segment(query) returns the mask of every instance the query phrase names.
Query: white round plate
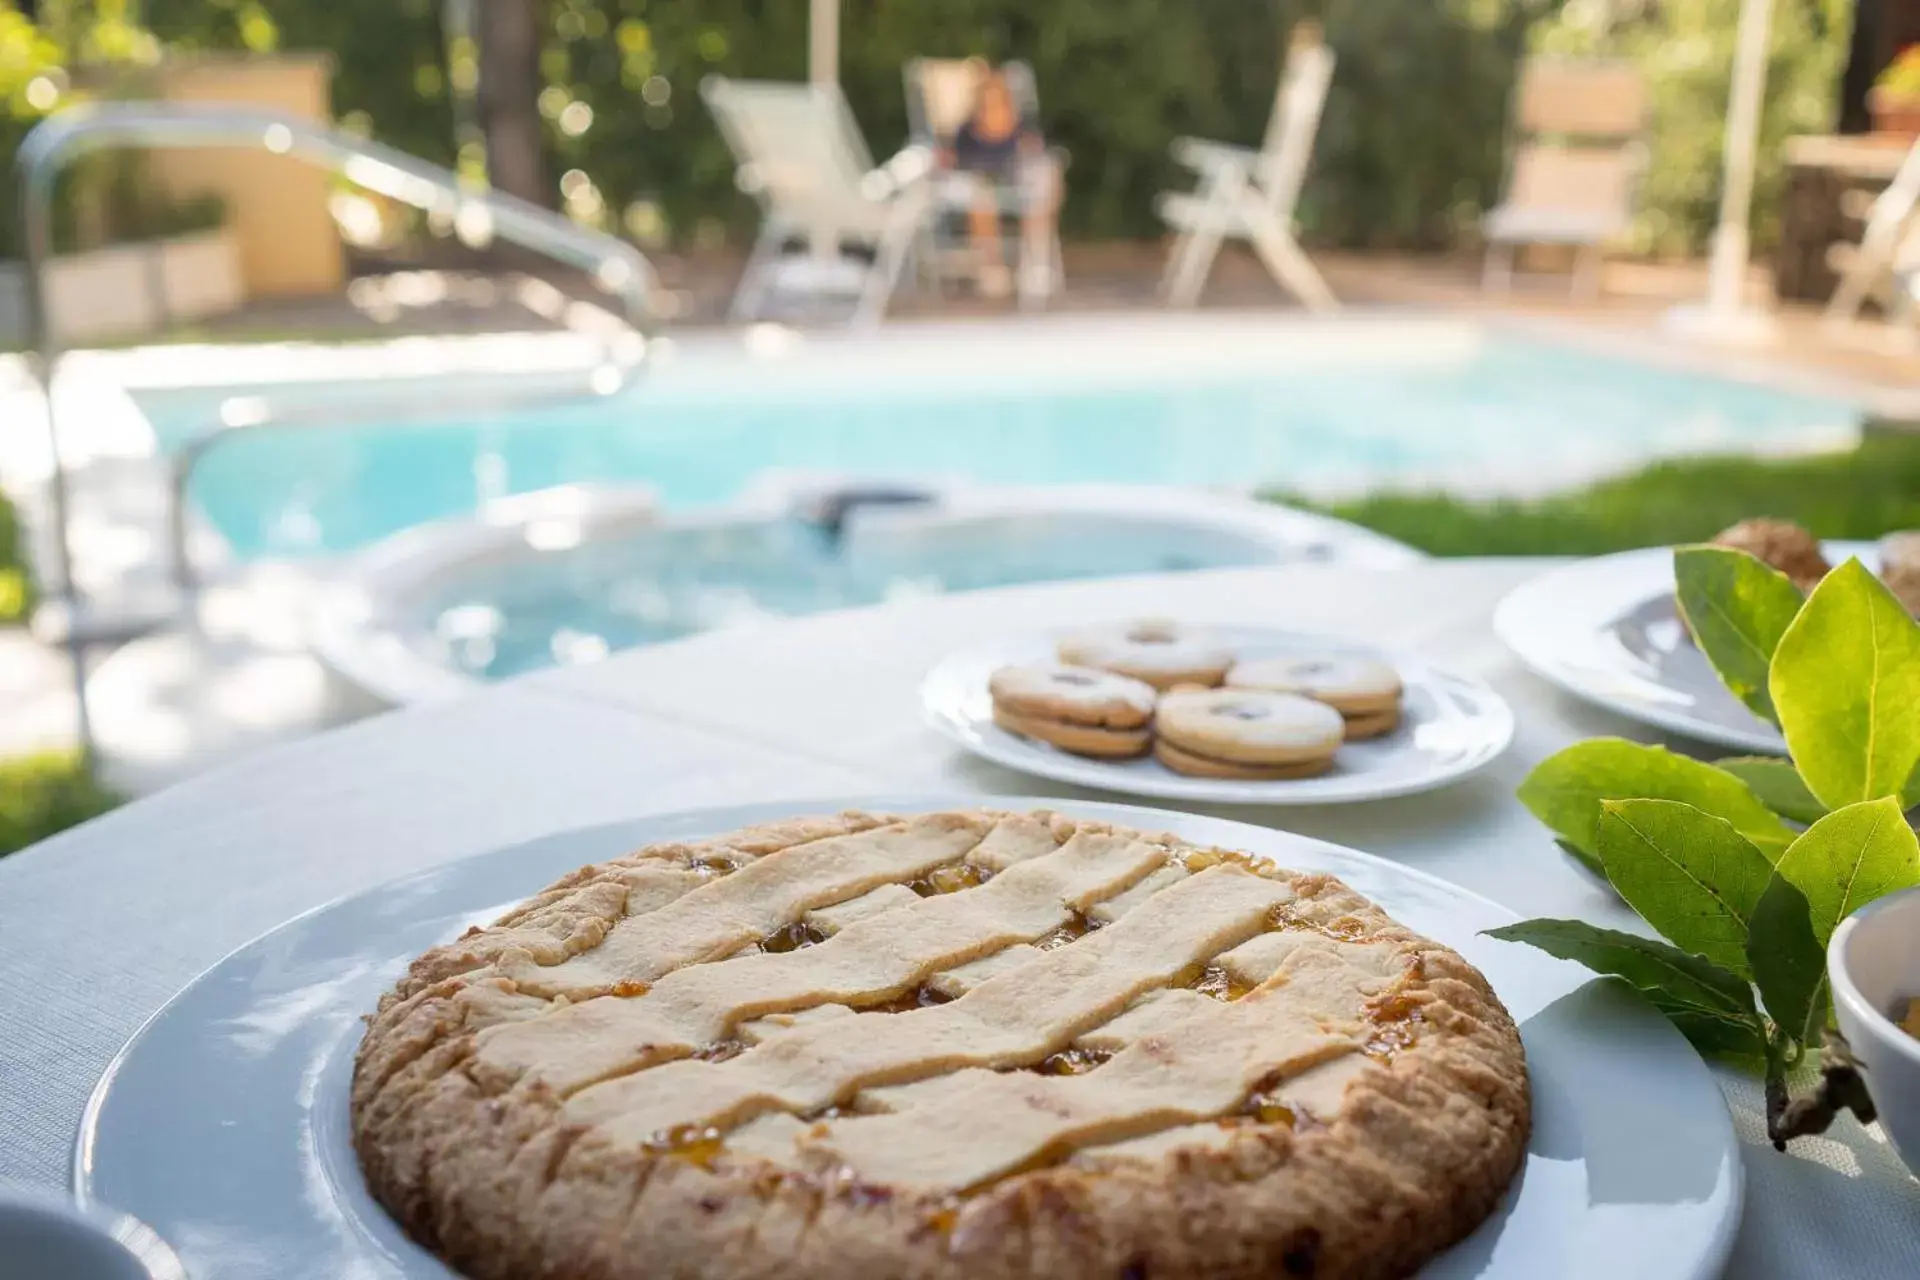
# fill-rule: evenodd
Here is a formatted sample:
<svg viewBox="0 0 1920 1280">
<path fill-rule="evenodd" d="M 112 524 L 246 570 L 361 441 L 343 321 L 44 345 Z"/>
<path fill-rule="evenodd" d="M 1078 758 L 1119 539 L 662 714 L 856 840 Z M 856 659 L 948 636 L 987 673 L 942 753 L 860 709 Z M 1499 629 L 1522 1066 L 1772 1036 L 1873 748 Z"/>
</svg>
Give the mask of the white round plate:
<svg viewBox="0 0 1920 1280">
<path fill-rule="evenodd" d="M 952 655 L 934 667 L 922 684 L 922 702 L 933 727 L 974 754 L 1023 773 L 1091 788 L 1149 798 L 1247 805 L 1312 805 L 1367 801 L 1425 791 L 1450 783 L 1493 761 L 1510 743 L 1514 730 L 1513 714 L 1504 700 L 1485 683 L 1442 672 L 1413 656 L 1379 651 L 1331 637 L 1262 628 L 1209 627 L 1242 659 L 1287 656 L 1363 655 L 1387 662 L 1397 670 L 1405 688 L 1400 726 L 1381 738 L 1344 744 L 1327 773 L 1308 778 L 1268 781 L 1198 778 L 1178 774 L 1150 758 L 1117 761 L 1086 758 L 1003 730 L 994 723 L 987 680 L 999 666 L 1053 660 L 1056 637 L 1050 633 L 1028 634 Z"/>
<path fill-rule="evenodd" d="M 81 1203 L 108 1202 L 144 1219 L 174 1245 L 193 1280 L 337 1280 L 358 1276 L 445 1280 L 451 1273 L 401 1232 L 365 1191 L 348 1138 L 347 1087 L 364 1015 L 416 955 L 499 913 L 573 868 L 660 839 L 689 839 L 799 812 L 862 808 L 901 812 L 979 805 L 979 798 L 792 801 L 654 818 L 566 833 L 468 858 L 310 912 L 234 952 L 181 992 L 132 1038 L 95 1089 L 79 1133 L 73 1180 Z M 1522 1027 L 1534 1099 L 1533 1131 L 1523 1172 L 1488 1222 L 1423 1273 L 1452 1280 L 1703 1280 L 1719 1274 L 1739 1219 L 1743 1174 L 1728 1112 L 1706 1067 L 1671 1026 L 1629 992 L 1530 948 L 1478 936 L 1514 918 L 1506 909 L 1429 875 L 1374 857 L 1277 831 L 1210 818 L 1114 805 L 999 799 L 1000 808 L 1034 804 L 1266 856 L 1289 867 L 1333 872 L 1411 927 L 1456 948 L 1483 971 Z"/>
<path fill-rule="evenodd" d="M 1512 590 L 1496 607 L 1493 629 L 1528 667 L 1577 697 L 1657 728 L 1745 752 L 1784 754 L 1787 746 L 1777 729 L 1756 716 L 1726 690 L 1681 623 L 1674 600 L 1672 548 L 1656 547 L 1588 559 L 1550 570 Z M 1835 566 L 1854 556 L 1877 571 L 1878 548 L 1868 543 L 1830 542 L 1823 549 Z"/>
</svg>

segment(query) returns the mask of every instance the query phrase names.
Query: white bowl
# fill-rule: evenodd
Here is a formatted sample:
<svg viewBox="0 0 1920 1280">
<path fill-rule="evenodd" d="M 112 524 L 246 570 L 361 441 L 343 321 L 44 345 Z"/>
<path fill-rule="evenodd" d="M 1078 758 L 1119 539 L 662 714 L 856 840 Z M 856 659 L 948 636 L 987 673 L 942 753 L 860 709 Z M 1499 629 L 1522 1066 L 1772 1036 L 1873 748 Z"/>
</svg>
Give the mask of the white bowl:
<svg viewBox="0 0 1920 1280">
<path fill-rule="evenodd" d="M 1890 1014 L 1904 1011 L 1908 999 L 1920 995 L 1920 889 L 1909 889 L 1880 898 L 1838 925 L 1828 947 L 1827 965 L 1838 1023 L 1863 1071 L 1866 1087 L 1893 1147 L 1916 1175 L 1920 1175 L 1920 1041 L 1902 1030 Z"/>
<path fill-rule="evenodd" d="M 40 1189 L 0 1184 L 0 1277 L 57 1280 L 187 1280 L 187 1274 L 171 1248 L 146 1225 L 125 1214 L 99 1206 L 80 1207 L 65 1197 Z"/>
</svg>

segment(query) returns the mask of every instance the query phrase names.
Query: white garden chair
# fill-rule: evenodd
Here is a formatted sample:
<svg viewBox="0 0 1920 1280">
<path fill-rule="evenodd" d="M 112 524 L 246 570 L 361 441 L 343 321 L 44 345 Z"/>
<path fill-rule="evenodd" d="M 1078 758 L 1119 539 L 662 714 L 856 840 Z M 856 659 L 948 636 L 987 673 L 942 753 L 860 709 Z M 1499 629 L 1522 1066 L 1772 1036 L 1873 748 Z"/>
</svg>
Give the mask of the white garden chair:
<svg viewBox="0 0 1920 1280">
<path fill-rule="evenodd" d="M 1513 154 L 1503 201 L 1482 219 L 1487 244 L 1482 287 L 1504 292 L 1511 288 L 1517 247 L 1527 244 L 1569 246 L 1575 255 L 1570 287 L 1577 296 L 1597 297 L 1605 244 L 1630 229 L 1639 179 L 1645 164 L 1644 134 L 1648 115 L 1648 94 L 1640 71 L 1630 64 L 1619 61 L 1538 59 L 1523 66 L 1512 114 Z"/>
<path fill-rule="evenodd" d="M 1340 305 L 1295 238 L 1294 217 L 1335 64 L 1335 55 L 1314 31 L 1298 30 L 1292 40 L 1263 144 L 1258 150 L 1187 138 L 1174 142 L 1173 157 L 1199 174 L 1199 184 L 1192 193 L 1162 193 L 1155 207 L 1176 234 L 1160 289 L 1170 305 L 1188 307 L 1197 302 L 1223 238 L 1246 239 L 1274 277 L 1311 310 L 1330 310 Z"/>
<path fill-rule="evenodd" d="M 1920 201 L 1920 140 L 1915 141 L 1888 187 L 1875 198 L 1859 245 L 1851 250 L 1836 291 L 1825 308 L 1824 321 L 1829 328 L 1843 328 L 1854 321 L 1869 296 L 1878 295 L 1890 319 L 1912 326 L 1920 309 L 1915 293 L 1920 290 Z"/>
<path fill-rule="evenodd" d="M 930 165 L 925 149 L 910 147 L 877 169 L 838 86 L 733 80 L 715 75 L 704 79 L 701 92 L 738 162 L 737 183 L 762 204 L 763 222 L 730 307 L 731 319 L 748 321 L 764 315 L 777 292 L 795 292 L 812 299 L 845 299 L 851 303 L 851 323 L 877 323 L 897 285 L 929 204 L 925 178 Z M 805 252 L 789 252 L 798 243 Z"/>
</svg>

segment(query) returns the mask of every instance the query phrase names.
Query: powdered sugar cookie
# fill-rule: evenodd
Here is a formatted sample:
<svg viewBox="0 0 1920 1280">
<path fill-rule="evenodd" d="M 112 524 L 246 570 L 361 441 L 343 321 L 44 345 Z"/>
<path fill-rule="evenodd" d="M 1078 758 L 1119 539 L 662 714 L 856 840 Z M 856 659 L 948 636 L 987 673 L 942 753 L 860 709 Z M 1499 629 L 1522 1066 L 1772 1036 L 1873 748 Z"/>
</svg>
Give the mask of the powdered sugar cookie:
<svg viewBox="0 0 1920 1280">
<path fill-rule="evenodd" d="M 1046 742 L 1076 754 L 1105 757 L 1129 757 L 1143 754 L 1149 746 L 1156 693 L 1151 686 L 1118 673 L 1064 664 L 1040 663 L 999 668 L 989 679 L 995 723 L 1007 731 Z"/>
<path fill-rule="evenodd" d="M 1163 619 L 1146 619 L 1120 624 L 1083 629 L 1060 638 L 1057 654 L 1062 662 L 1103 669 L 1131 676 L 1162 690 L 1186 683 L 1209 687 L 1218 686 L 1235 659 L 1234 651 L 1208 632 Z"/>
<path fill-rule="evenodd" d="M 1399 721 L 1403 684 L 1397 672 L 1383 661 L 1356 655 L 1333 655 L 1255 659 L 1236 663 L 1226 677 L 1227 686 L 1297 694 L 1325 703 L 1344 716 L 1346 739 L 1354 740 L 1378 736 L 1395 729 Z"/>
<path fill-rule="evenodd" d="M 1298 695 L 1260 690 L 1231 688 L 1169 693 L 1162 698 L 1156 712 L 1156 754 L 1163 764 L 1178 772 L 1201 776 L 1240 778 L 1285 778 L 1309 776 L 1326 770 L 1344 738 L 1344 718 L 1330 706 Z"/>
</svg>

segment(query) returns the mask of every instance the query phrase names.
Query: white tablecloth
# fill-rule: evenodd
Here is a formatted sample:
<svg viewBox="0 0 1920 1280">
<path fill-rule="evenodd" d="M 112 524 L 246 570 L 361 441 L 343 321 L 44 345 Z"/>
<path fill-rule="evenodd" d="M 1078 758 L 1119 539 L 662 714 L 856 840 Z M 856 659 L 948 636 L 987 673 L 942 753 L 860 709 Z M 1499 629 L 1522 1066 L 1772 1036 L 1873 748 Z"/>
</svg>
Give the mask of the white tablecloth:
<svg viewBox="0 0 1920 1280">
<path fill-rule="evenodd" d="M 115 1050 L 169 995 L 232 948 L 305 908 L 435 863 L 554 831 L 656 812 L 767 799 L 913 793 L 1074 794 L 964 757 L 922 725 L 916 695 L 920 676 L 946 652 L 1020 630 L 1153 612 L 1198 621 L 1318 630 L 1419 652 L 1446 667 L 1487 678 L 1513 703 L 1520 725 L 1514 749 L 1486 772 L 1442 792 L 1361 806 L 1217 812 L 1365 849 L 1437 873 L 1528 915 L 1576 916 L 1623 928 L 1632 918 L 1610 893 L 1569 863 L 1512 796 L 1515 785 L 1538 760 L 1584 735 L 1648 732 L 1565 698 L 1515 665 L 1487 622 L 1499 596 L 1549 561 L 1450 561 L 1372 575 L 1324 566 L 1219 572 L 975 593 L 710 635 L 516 682 L 458 702 L 407 710 L 264 754 L 147 799 L 0 863 L 0 1178 L 64 1185 L 72 1137 L 88 1092 Z M 1781 1156 L 1764 1143 L 1758 1091 L 1747 1079 L 1721 1073 L 1745 1150 L 1748 1204 L 1728 1275 L 1912 1280 L 1920 1274 L 1920 1190 L 1880 1138 L 1847 1122 Z"/>
</svg>

